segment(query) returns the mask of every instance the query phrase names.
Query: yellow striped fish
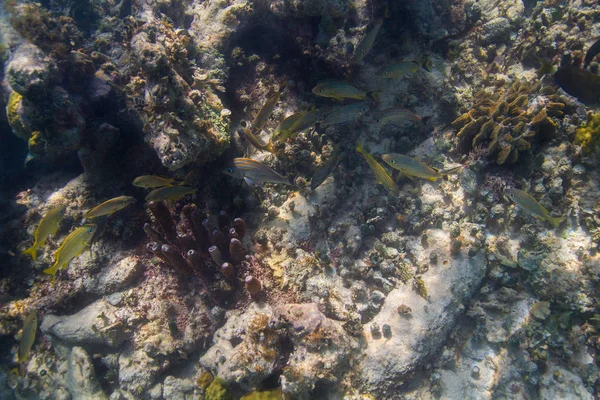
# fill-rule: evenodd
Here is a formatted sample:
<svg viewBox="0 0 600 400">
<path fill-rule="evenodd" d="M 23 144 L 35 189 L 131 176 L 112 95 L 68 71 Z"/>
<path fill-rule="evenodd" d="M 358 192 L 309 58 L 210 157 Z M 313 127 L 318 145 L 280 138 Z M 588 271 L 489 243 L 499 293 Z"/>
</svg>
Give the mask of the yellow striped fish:
<svg viewBox="0 0 600 400">
<path fill-rule="evenodd" d="M 147 202 L 152 201 L 167 201 L 172 202 L 177 200 L 189 194 L 195 193 L 198 190 L 189 186 L 172 186 L 170 187 L 165 187 L 156 189 L 152 191 L 147 195 L 145 199 Z"/>
<path fill-rule="evenodd" d="M 58 206 L 47 212 L 40 222 L 34 233 L 34 244 L 23 252 L 22 254 L 30 255 L 34 262 L 37 257 L 37 250 L 44 245 L 49 236 L 55 234 L 59 227 L 65 212 L 66 206 Z"/>
<path fill-rule="evenodd" d="M 90 246 L 93 237 L 97 229 L 97 225 L 93 224 L 87 224 L 75 229 L 65 238 L 55 255 L 55 262 L 53 266 L 42 271 L 46 274 L 56 275 L 58 270 L 67 267 L 71 260 L 77 257 Z"/>
<path fill-rule="evenodd" d="M 366 55 L 370 51 L 374 44 L 375 40 L 383 22 L 383 20 L 378 20 L 373 28 L 368 32 L 360 43 L 356 48 L 354 52 L 354 58 L 356 62 L 360 62 Z"/>
<path fill-rule="evenodd" d="M 405 121 L 424 122 L 424 118 L 421 117 L 413 113 L 409 110 L 397 107 L 391 107 L 374 113 L 373 118 L 377 123 L 381 124 L 394 123 L 394 122 L 399 123 Z"/>
<path fill-rule="evenodd" d="M 346 98 L 361 100 L 366 100 L 367 93 L 343 81 L 329 80 L 331 81 L 325 81 L 318 84 L 312 89 L 312 93 L 318 96 L 332 98 L 340 101 Z"/>
<path fill-rule="evenodd" d="M 402 172 L 410 178 L 415 177 L 423 178 L 431 181 L 435 181 L 444 175 L 437 170 L 420 161 L 402 154 L 391 153 L 382 155 L 382 158 L 389 166 Z"/>
<path fill-rule="evenodd" d="M 236 177 L 241 177 L 250 185 L 265 183 L 280 183 L 294 186 L 289 182 L 287 178 L 279 174 L 272 169 L 259 162 L 249 158 L 235 158 L 233 162 L 234 167 L 224 171 L 228 175 Z"/>
<path fill-rule="evenodd" d="M 548 221 L 556 228 L 566 217 L 552 217 L 548 211 L 537 200 L 527 193 L 521 190 L 514 188 L 510 188 L 505 191 L 509 198 L 521 208 L 538 219 Z"/>
<path fill-rule="evenodd" d="M 327 115 L 320 123 L 325 126 L 336 124 L 343 124 L 355 120 L 368 111 L 368 108 L 365 103 L 360 102 L 341 107 Z"/>
<path fill-rule="evenodd" d="M 398 187 L 394 181 L 381 165 L 374 159 L 372 155 L 367 152 L 363 147 L 360 142 L 357 142 L 356 150 L 363 155 L 368 164 L 372 170 L 378 182 L 383 185 L 386 189 L 395 195 L 398 195 L 400 191 Z"/>
<path fill-rule="evenodd" d="M 293 132 L 295 126 L 304 116 L 306 112 L 297 112 L 285 118 L 279 125 L 273 133 L 273 138 L 278 141 L 283 141 L 287 139 Z"/>
<path fill-rule="evenodd" d="M 269 98 L 254 119 L 252 123 L 252 134 L 259 134 L 262 130 L 264 126 L 269 119 L 282 93 L 286 86 L 285 81 L 280 87 L 280 89 Z"/>
<path fill-rule="evenodd" d="M 244 135 L 252 145 L 261 150 L 264 150 L 269 152 L 274 153 L 275 150 L 272 143 L 270 141 L 263 145 L 259 140 L 252 132 L 249 128 L 245 127 L 243 130 Z"/>
<path fill-rule="evenodd" d="M 401 77 L 409 73 L 415 72 L 420 66 L 419 62 L 413 61 L 406 62 L 402 62 L 389 65 L 382 68 L 376 73 L 376 76 L 382 78 L 394 78 Z"/>
<path fill-rule="evenodd" d="M 108 200 L 94 207 L 88 211 L 85 215 L 86 218 L 96 218 L 101 216 L 110 215 L 136 202 L 136 199 L 130 196 L 121 196 Z"/>
<path fill-rule="evenodd" d="M 170 186 L 177 184 L 179 182 L 173 178 L 166 178 L 158 176 L 150 175 L 143 175 L 143 176 L 136 177 L 132 183 L 134 186 L 144 188 L 156 188 Z"/>
<path fill-rule="evenodd" d="M 36 310 L 32 310 L 25 318 L 21 336 L 21 340 L 19 345 L 18 354 L 18 361 L 20 368 L 20 375 L 24 377 L 24 372 L 26 367 L 26 363 L 29 359 L 29 355 L 32 347 L 35 341 L 36 333 L 38 325 L 38 318 Z"/>
</svg>

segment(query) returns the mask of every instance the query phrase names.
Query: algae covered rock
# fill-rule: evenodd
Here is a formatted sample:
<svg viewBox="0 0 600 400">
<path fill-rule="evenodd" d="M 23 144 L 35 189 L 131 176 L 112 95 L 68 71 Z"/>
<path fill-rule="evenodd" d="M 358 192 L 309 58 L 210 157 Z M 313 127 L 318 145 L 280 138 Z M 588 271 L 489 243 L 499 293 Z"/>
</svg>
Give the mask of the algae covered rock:
<svg viewBox="0 0 600 400">
<path fill-rule="evenodd" d="M 8 82 L 12 89 L 24 97 L 31 101 L 38 101 L 47 96 L 55 82 L 54 72 L 55 68 L 41 50 L 33 44 L 22 44 L 13 55 L 7 67 L 6 76 Z"/>
</svg>

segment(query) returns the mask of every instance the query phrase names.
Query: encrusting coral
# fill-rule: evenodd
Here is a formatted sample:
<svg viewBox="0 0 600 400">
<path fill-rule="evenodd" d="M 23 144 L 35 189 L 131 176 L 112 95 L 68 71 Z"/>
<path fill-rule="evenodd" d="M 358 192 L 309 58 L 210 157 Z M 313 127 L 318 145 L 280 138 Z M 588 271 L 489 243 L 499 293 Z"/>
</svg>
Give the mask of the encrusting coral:
<svg viewBox="0 0 600 400">
<path fill-rule="evenodd" d="M 553 138 L 556 132 L 557 124 L 548 115 L 562 117 L 565 105 L 551 87 L 541 88 L 541 82 L 530 82 L 524 79 L 518 79 L 506 88 L 501 88 L 493 93 L 484 89 L 475 94 L 473 101 L 473 106 L 469 109 L 461 109 L 462 115 L 452 122 L 452 126 L 457 130 L 458 143 L 457 148 L 460 153 L 467 153 L 471 151 L 480 152 L 488 158 L 494 158 L 497 164 L 513 163 L 518 160 L 520 152 L 525 152 L 531 149 L 533 140 L 544 141 Z M 535 106 L 527 108 L 532 98 L 538 95 L 538 91 L 547 98 L 543 101 L 538 101 Z"/>
</svg>

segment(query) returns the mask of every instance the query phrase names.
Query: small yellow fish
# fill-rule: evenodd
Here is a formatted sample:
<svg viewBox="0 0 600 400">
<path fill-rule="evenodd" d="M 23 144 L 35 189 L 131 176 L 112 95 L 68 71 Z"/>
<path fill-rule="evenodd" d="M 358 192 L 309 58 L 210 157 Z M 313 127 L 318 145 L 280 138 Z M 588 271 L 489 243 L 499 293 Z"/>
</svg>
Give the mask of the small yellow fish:
<svg viewBox="0 0 600 400">
<path fill-rule="evenodd" d="M 374 159 L 372 155 L 367 152 L 363 147 L 360 142 L 357 142 L 356 150 L 363 155 L 368 164 L 372 170 L 378 182 L 383 185 L 386 189 L 395 195 L 398 195 L 400 191 L 398 187 L 394 181 L 381 165 Z"/>
<path fill-rule="evenodd" d="M 58 206 L 47 212 L 40 222 L 34 233 L 34 244 L 23 252 L 22 254 L 27 254 L 31 256 L 34 262 L 37 257 L 37 250 L 42 246 L 43 246 L 49 236 L 55 234 L 58 229 L 64 215 L 66 207 L 64 206 Z"/>
<path fill-rule="evenodd" d="M 111 215 L 116 212 L 136 202 L 136 199 L 130 196 L 120 196 L 115 198 L 108 200 L 94 207 L 88 211 L 85 215 L 86 218 L 94 218 L 107 215 Z"/>
<path fill-rule="evenodd" d="M 409 73 L 417 71 L 420 66 L 419 62 L 413 61 L 409 61 L 405 62 L 402 62 L 389 65 L 382 68 L 376 73 L 376 76 L 382 78 L 396 78 L 401 77 Z"/>
<path fill-rule="evenodd" d="M 521 208 L 538 219 L 544 220 L 550 222 L 556 228 L 566 217 L 552 217 L 550 214 L 537 200 L 527 193 L 521 190 L 514 188 L 506 189 L 506 193 L 511 200 Z"/>
<path fill-rule="evenodd" d="M 360 62 L 366 56 L 373 46 L 375 40 L 383 22 L 383 20 L 379 20 L 372 29 L 368 32 L 360 43 L 359 43 L 354 52 L 354 58 L 356 62 Z"/>
<path fill-rule="evenodd" d="M 178 181 L 172 178 L 166 178 L 158 176 L 150 175 L 143 175 L 143 176 L 136 177 L 132 183 L 134 186 L 144 188 L 156 188 L 176 185 Z"/>
<path fill-rule="evenodd" d="M 424 178 L 430 181 L 435 181 L 443 176 L 443 175 L 439 170 L 435 169 L 420 161 L 402 154 L 391 153 L 382 155 L 382 158 L 389 166 L 402 172 L 411 179 L 414 177 Z"/>
<path fill-rule="evenodd" d="M 391 107 L 374 113 L 373 117 L 377 123 L 381 124 L 394 123 L 400 123 L 404 121 L 425 122 L 423 118 L 417 115 L 406 109 L 401 108 L 397 107 Z"/>
<path fill-rule="evenodd" d="M 274 153 L 275 151 L 273 144 L 270 141 L 263 145 L 256 136 L 252 133 L 250 129 L 246 127 L 243 130 L 244 135 L 253 146 L 261 150 L 264 150 L 269 152 Z"/>
<path fill-rule="evenodd" d="M 46 274 L 56 275 L 58 270 L 67 267 L 71 260 L 77 257 L 90 246 L 93 237 L 97 229 L 97 225 L 93 224 L 87 224 L 75 229 L 65 238 L 55 255 L 55 262 L 53 266 L 42 271 Z"/>
<path fill-rule="evenodd" d="M 189 186 L 172 186 L 170 187 L 165 187 L 156 189 L 152 191 L 147 195 L 145 199 L 147 202 L 152 201 L 175 201 L 189 194 L 195 193 L 198 190 Z"/>
<path fill-rule="evenodd" d="M 341 107 L 332 112 L 325 117 L 320 123 L 325 126 L 336 124 L 343 124 L 355 120 L 368 111 L 368 108 L 365 103 L 361 102 Z"/>
<path fill-rule="evenodd" d="M 285 118 L 279 125 L 273 133 L 273 138 L 278 141 L 285 141 L 293 132 L 295 125 L 305 116 L 306 112 L 297 112 Z"/>
<path fill-rule="evenodd" d="M 319 121 L 319 117 L 320 111 L 316 109 L 312 109 L 305 112 L 302 118 L 301 117 L 293 127 L 292 133 L 300 132 L 311 127 Z"/>
<path fill-rule="evenodd" d="M 252 134 L 259 134 L 270 117 L 282 93 L 286 86 L 285 81 L 280 87 L 280 89 L 269 98 L 254 119 L 252 123 Z"/>
<path fill-rule="evenodd" d="M 35 341 L 35 338 L 38 325 L 38 320 L 37 313 L 34 309 L 25 317 L 18 353 L 18 361 L 20 365 L 27 362 L 29 358 L 30 351 Z"/>
<path fill-rule="evenodd" d="M 312 93 L 318 96 L 332 98 L 340 101 L 346 98 L 361 100 L 366 100 L 367 93 L 343 81 L 338 81 L 332 80 L 330 81 L 325 81 L 318 84 L 312 89 Z"/>
</svg>

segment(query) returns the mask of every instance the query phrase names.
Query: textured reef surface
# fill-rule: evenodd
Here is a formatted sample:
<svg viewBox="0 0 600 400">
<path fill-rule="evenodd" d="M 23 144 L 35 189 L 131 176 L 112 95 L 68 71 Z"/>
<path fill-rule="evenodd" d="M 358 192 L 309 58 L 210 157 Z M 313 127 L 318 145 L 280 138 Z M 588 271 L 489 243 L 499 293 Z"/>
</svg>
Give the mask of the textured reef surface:
<svg viewBox="0 0 600 400">
<path fill-rule="evenodd" d="M 349 399 L 593 399 L 600 394 L 600 182 L 600 75 L 600 8 L 597 1 L 517 0 L 272 0 L 5 0 L 0 6 L 0 104 L 0 261 L 0 399 Z"/>
</svg>

